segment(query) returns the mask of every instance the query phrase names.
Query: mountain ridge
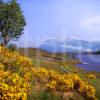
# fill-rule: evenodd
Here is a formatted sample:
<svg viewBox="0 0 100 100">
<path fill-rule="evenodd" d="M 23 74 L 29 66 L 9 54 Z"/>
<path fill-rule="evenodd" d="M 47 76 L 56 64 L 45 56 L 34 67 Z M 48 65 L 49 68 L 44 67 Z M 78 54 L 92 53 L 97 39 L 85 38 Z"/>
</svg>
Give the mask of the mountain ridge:
<svg viewBox="0 0 100 100">
<path fill-rule="evenodd" d="M 91 41 L 83 40 L 79 39 L 81 40 L 77 39 L 72 39 L 64 40 L 60 41 L 56 39 L 48 39 L 48 40 L 41 44 L 39 47 L 40 48 L 50 52 L 95 52 L 100 50 L 100 41 Z"/>
</svg>

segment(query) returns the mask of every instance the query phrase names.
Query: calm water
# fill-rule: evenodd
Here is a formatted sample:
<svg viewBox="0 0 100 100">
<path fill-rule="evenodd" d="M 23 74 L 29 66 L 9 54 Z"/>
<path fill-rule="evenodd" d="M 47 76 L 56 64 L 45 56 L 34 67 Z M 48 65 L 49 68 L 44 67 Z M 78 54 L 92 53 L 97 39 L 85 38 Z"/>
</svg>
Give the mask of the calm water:
<svg viewBox="0 0 100 100">
<path fill-rule="evenodd" d="M 77 58 L 82 62 L 82 64 L 78 64 L 77 66 L 85 69 L 85 70 L 96 71 L 100 72 L 100 55 L 90 54 L 77 54 L 76 57 Z"/>
</svg>

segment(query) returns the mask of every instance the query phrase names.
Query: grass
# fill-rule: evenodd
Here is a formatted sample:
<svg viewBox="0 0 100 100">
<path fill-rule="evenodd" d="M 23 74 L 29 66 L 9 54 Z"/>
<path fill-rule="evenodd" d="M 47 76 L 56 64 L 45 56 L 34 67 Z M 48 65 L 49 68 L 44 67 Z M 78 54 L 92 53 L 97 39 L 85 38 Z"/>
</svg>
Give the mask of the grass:
<svg viewBox="0 0 100 100">
<path fill-rule="evenodd" d="M 33 100 L 34 97 L 34 100 L 60 100 L 60 97 L 54 95 L 48 91 L 41 91 L 37 93 L 36 92 L 34 93 L 29 97 L 28 96 L 28 100 Z"/>
<path fill-rule="evenodd" d="M 67 54 L 59 53 L 50 53 L 46 51 L 40 49 L 32 48 L 19 48 L 18 51 L 21 52 L 19 53 L 29 57 L 33 60 L 33 65 L 36 67 L 46 67 L 48 69 L 52 69 L 57 71 L 61 73 L 66 73 L 60 68 L 59 67 L 59 66 L 63 66 L 64 68 L 65 69 L 71 72 L 72 73 L 76 73 L 76 69 L 77 70 L 79 71 L 77 72 L 80 76 L 83 79 L 87 81 L 92 85 L 95 87 L 96 91 L 96 95 L 99 100 L 100 98 L 100 73 L 98 72 L 92 72 L 84 70 L 73 65 L 77 64 L 75 63 L 80 63 L 79 61 L 73 58 Z M 52 98 L 50 99 L 48 99 L 51 95 L 50 93 L 43 91 L 42 92 L 34 94 L 33 95 L 37 97 L 35 98 L 40 98 L 35 100 L 58 100 L 60 99 L 52 99 L 53 97 L 52 95 Z M 91 79 L 86 76 L 89 74 L 94 74 L 96 75 L 96 79 Z M 58 98 L 56 97 L 54 97 L 54 98 Z M 27 53 L 25 52 L 28 51 Z M 31 98 L 30 100 L 32 100 Z"/>
</svg>

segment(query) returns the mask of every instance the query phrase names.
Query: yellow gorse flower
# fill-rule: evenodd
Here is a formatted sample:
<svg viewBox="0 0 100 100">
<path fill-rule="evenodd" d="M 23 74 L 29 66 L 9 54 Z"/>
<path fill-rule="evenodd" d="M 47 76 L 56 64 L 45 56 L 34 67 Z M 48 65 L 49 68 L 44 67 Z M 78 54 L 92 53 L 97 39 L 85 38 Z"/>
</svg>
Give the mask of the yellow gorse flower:
<svg viewBox="0 0 100 100">
<path fill-rule="evenodd" d="M 57 91 L 66 92 L 70 90 L 76 89 L 78 91 L 82 94 L 86 95 L 87 98 L 92 98 L 94 100 L 96 99 L 95 94 L 95 88 L 87 83 L 88 82 L 83 81 L 79 76 L 80 75 L 74 74 L 61 74 L 53 70 L 48 70 L 45 68 L 34 68 L 32 64 L 32 61 L 28 58 L 26 58 L 15 52 L 13 52 L 6 48 L 0 46 L 0 94 L 0 99 L 7 100 L 17 100 L 21 99 L 23 100 L 27 100 L 27 96 L 30 95 L 31 91 L 33 91 L 33 80 L 44 83 L 47 88 L 51 91 Z"/>
<path fill-rule="evenodd" d="M 88 78 L 95 79 L 96 79 L 96 76 L 92 74 L 90 74 L 89 73 Z"/>
<path fill-rule="evenodd" d="M 2 99 L 6 99 L 6 98 L 11 100 L 12 99 L 17 99 L 15 98 L 19 99 L 25 97 L 22 95 L 27 95 L 28 91 L 29 91 L 30 85 L 26 82 L 25 82 L 23 78 L 18 75 L 19 74 L 9 72 L 8 76 L 6 73 L 6 72 L 7 71 L 0 70 L 0 75 L 1 73 L 1 71 L 2 71 L 3 75 L 3 77 L 0 77 L 0 93 L 2 93 Z"/>
</svg>

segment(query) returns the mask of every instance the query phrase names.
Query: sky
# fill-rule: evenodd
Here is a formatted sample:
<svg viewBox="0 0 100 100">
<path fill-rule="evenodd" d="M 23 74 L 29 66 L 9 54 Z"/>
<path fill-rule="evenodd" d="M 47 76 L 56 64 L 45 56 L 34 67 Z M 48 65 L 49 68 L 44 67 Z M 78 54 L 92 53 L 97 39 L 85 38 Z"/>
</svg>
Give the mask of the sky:
<svg viewBox="0 0 100 100">
<path fill-rule="evenodd" d="M 100 39 L 100 0 L 18 0 L 18 2 L 20 5 L 27 24 L 25 27 L 23 37 L 22 35 L 17 44 L 22 45 L 22 44 L 35 46 L 49 39 L 53 39 L 54 38 L 63 40 L 69 38 L 73 38 L 92 41 L 96 40 L 95 41 Z"/>
</svg>

